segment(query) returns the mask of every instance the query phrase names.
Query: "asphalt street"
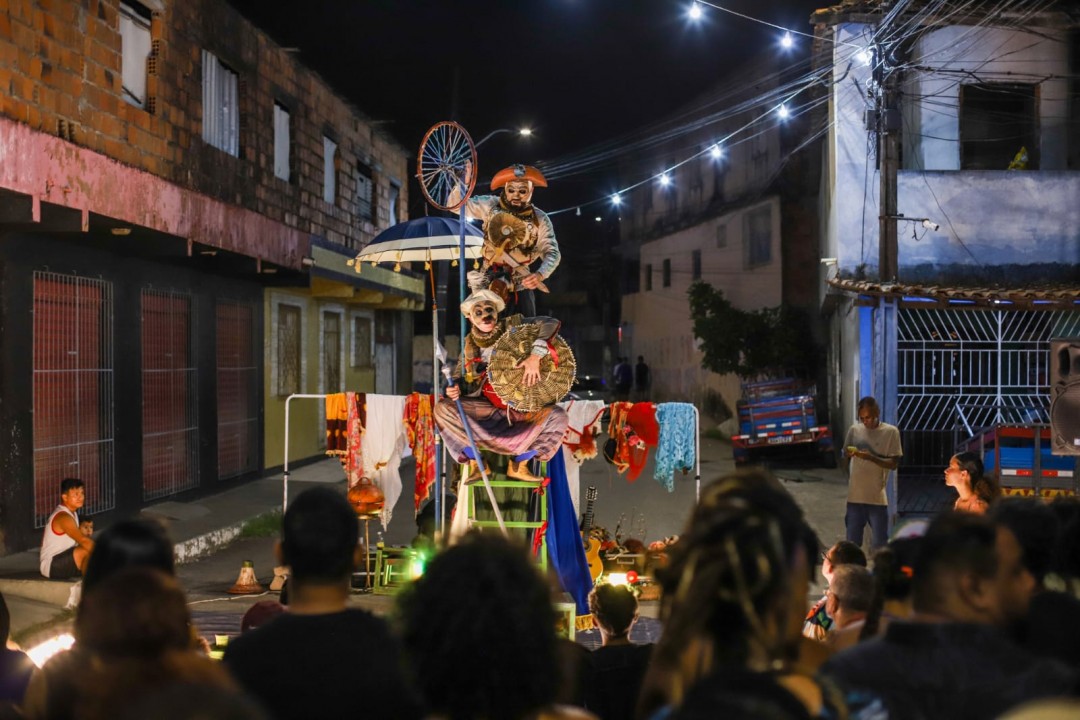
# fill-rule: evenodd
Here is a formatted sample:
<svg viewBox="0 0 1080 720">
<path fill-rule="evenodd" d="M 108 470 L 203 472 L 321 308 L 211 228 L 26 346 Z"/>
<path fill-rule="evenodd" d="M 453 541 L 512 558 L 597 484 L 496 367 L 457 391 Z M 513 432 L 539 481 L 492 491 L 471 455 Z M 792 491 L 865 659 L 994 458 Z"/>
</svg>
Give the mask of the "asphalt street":
<svg viewBox="0 0 1080 720">
<path fill-rule="evenodd" d="M 613 533 L 618 527 L 623 538 L 638 538 L 647 543 L 680 533 L 688 515 L 696 501 L 696 485 L 693 472 L 684 477 L 677 474 L 674 491 L 669 493 L 653 476 L 652 457 L 637 481 L 631 483 L 601 458 L 588 461 L 581 468 L 579 509 L 584 508 L 584 495 L 589 486 L 598 488 L 594 523 Z M 236 580 L 243 561 L 251 561 L 261 582 L 268 585 L 273 576 L 275 537 L 240 539 L 206 558 L 180 566 L 178 574 L 187 592 L 198 623 L 199 616 L 208 617 L 207 624 L 221 624 L 223 614 L 240 616 L 252 603 L 269 596 L 230 596 L 225 592 Z M 823 543 L 829 544 L 844 537 L 843 518 L 846 493 L 846 480 L 841 471 L 788 461 L 771 468 L 803 508 Z M 408 482 L 413 472 L 412 460 L 406 460 L 401 469 L 406 486 L 386 530 L 373 521 L 369 529 L 372 543 L 381 541 L 389 545 L 408 545 L 415 535 Z M 734 470 L 729 443 L 703 437 L 701 452 L 702 486 Z M 351 603 L 380 614 L 389 611 L 393 603 L 392 596 L 356 592 Z M 656 609 L 645 606 L 643 614 L 652 615 Z M 811 593 L 816 597 L 820 592 L 815 588 Z M 343 487 L 345 482 L 334 480 Z"/>
<path fill-rule="evenodd" d="M 195 622 L 205 635 L 238 633 L 241 615 L 258 600 L 277 597 L 276 592 L 263 595 L 230 595 L 227 591 L 237 579 L 241 565 L 250 560 L 260 581 L 267 586 L 274 576 L 276 532 L 271 526 L 263 537 L 238 532 L 243 521 L 281 507 L 282 488 L 280 476 L 269 476 L 230 491 L 185 502 L 170 501 L 148 509 L 147 513 L 164 518 L 183 552 L 191 555 L 177 568 L 179 577 L 187 593 Z M 589 486 L 597 488 L 594 523 L 625 539 L 636 538 L 646 543 L 680 533 L 698 494 L 693 471 L 684 477 L 677 473 L 672 493 L 653 478 L 652 457 L 636 482 L 630 482 L 601 458 L 589 460 L 581 468 L 579 493 L 582 501 Z M 69 587 L 36 577 L 36 552 L 23 553 L 23 557 L 0 558 L 0 576 L 30 578 L 22 580 L 0 580 L 11 607 L 14 634 L 35 628 L 34 637 L 51 634 L 70 624 L 70 614 L 63 611 Z M 842 538 L 846 481 L 841 471 L 790 462 L 771 468 L 802 507 L 825 545 Z M 392 546 L 409 544 L 417 533 L 412 510 L 412 458 L 405 460 L 400 471 L 406 487 L 386 529 L 376 520 L 369 526 L 370 542 Z M 290 498 L 316 483 L 345 489 L 344 478 L 337 461 L 328 458 L 292 471 L 288 491 Z M 704 437 L 701 442 L 701 487 L 735 469 L 728 442 Z M 393 597 L 357 591 L 349 602 L 382 615 L 392 609 Z M 197 547 L 205 538 L 225 535 L 238 538 Z M 643 603 L 643 616 L 656 615 L 656 603 Z M 35 586 L 20 598 L 18 584 Z"/>
</svg>

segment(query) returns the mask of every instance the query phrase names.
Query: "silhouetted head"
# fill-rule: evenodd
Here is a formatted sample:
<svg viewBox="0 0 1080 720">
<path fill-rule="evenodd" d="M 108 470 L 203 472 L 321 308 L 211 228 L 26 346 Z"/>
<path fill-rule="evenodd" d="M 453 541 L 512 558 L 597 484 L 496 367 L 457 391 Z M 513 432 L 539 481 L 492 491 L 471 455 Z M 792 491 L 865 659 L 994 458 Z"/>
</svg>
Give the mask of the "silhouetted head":
<svg viewBox="0 0 1080 720">
<path fill-rule="evenodd" d="M 151 567 L 172 576 L 175 572 L 174 559 L 174 545 L 164 528 L 159 522 L 148 519 L 132 519 L 116 523 L 96 535 L 94 549 L 89 558 L 83 582 L 83 594 L 88 594 L 107 577 L 124 568 L 131 567 Z"/>
<path fill-rule="evenodd" d="M 291 580 L 327 585 L 348 578 L 352 570 L 358 541 L 359 523 L 355 512 L 341 493 L 329 488 L 315 487 L 304 491 L 289 504 L 283 519 L 281 550 L 283 563 L 291 567 Z"/>
</svg>

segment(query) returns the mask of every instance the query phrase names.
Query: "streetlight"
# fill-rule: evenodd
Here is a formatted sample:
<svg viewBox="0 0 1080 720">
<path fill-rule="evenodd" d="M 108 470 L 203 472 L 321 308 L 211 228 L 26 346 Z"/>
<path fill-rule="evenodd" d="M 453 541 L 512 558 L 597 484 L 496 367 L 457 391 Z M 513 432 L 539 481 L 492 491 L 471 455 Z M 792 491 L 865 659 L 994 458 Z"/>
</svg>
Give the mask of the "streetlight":
<svg viewBox="0 0 1080 720">
<path fill-rule="evenodd" d="M 475 143 L 475 147 L 479 147 L 492 137 L 498 134 L 505 133 L 517 133 L 519 137 L 530 137 L 532 133 L 531 128 L 522 128 L 518 129 L 506 128 L 500 128 L 490 132 L 479 141 Z"/>
</svg>

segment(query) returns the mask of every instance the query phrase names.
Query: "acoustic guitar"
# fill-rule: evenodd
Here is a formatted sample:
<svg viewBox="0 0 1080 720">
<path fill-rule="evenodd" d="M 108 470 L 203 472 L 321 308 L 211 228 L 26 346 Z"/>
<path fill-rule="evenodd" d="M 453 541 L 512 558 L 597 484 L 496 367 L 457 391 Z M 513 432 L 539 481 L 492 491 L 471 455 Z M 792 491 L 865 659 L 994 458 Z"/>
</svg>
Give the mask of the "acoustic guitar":
<svg viewBox="0 0 1080 720">
<path fill-rule="evenodd" d="M 603 570 L 603 565 L 599 555 L 601 544 L 600 540 L 591 536 L 591 532 L 593 521 L 593 509 L 597 494 L 596 486 L 590 486 L 586 493 L 586 505 L 581 524 L 581 530 L 589 572 L 594 583 Z"/>
</svg>

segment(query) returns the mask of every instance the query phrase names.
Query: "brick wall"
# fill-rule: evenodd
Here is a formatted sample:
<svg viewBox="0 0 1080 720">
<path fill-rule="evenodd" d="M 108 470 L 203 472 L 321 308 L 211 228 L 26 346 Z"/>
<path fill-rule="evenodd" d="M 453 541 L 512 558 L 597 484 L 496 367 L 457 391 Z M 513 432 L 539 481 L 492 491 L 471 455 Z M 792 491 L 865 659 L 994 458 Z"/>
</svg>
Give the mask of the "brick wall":
<svg viewBox="0 0 1080 720">
<path fill-rule="evenodd" d="M 0 5 L 0 114 L 214 198 L 250 209 L 287 225 L 356 248 L 377 233 L 394 222 L 388 217 L 391 181 L 400 185 L 399 220 L 404 219 L 411 154 L 384 134 L 376 131 L 369 120 L 337 95 L 318 75 L 306 68 L 222 0 L 145 0 L 152 15 L 146 110 L 129 103 L 123 95 L 119 0 L 8 0 Z M 239 157 L 235 157 L 202 141 L 202 52 L 205 48 L 239 75 L 240 118 Z M 273 172 L 273 108 L 276 100 L 291 112 L 291 180 L 279 180 Z M 338 143 L 337 201 L 332 205 L 323 201 L 323 135 Z M 374 217 L 371 221 L 358 217 L 355 198 L 358 161 L 372 168 Z"/>
</svg>

